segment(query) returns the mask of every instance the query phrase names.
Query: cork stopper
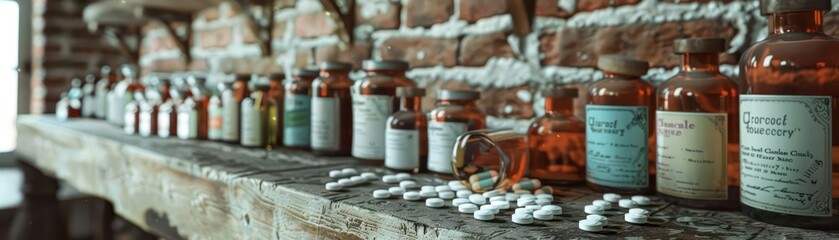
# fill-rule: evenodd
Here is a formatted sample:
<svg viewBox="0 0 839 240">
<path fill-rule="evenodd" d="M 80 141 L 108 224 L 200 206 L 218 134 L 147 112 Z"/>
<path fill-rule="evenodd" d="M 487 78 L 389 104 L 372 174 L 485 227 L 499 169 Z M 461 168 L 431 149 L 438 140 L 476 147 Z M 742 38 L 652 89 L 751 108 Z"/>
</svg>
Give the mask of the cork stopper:
<svg viewBox="0 0 839 240">
<path fill-rule="evenodd" d="M 781 13 L 786 12 L 794 12 L 817 11 L 827 11 L 831 10 L 831 0 L 761 0 L 761 12 L 765 14 Z"/>
<path fill-rule="evenodd" d="M 309 68 L 296 68 L 292 70 L 291 75 L 296 77 L 309 78 L 316 78 L 319 76 L 319 72 L 317 69 Z"/>
<path fill-rule="evenodd" d="M 351 64 L 343 62 L 335 61 L 325 61 L 327 62 L 322 62 L 320 65 L 320 69 L 323 70 L 338 70 L 338 71 L 342 70 L 347 71 L 347 70 L 351 70 L 352 66 Z"/>
<path fill-rule="evenodd" d="M 399 97 L 421 97 L 425 96 L 425 92 L 426 92 L 425 88 L 409 87 L 397 87 L 396 92 L 396 96 Z"/>
<path fill-rule="evenodd" d="M 547 88 L 542 90 L 542 95 L 547 98 L 577 98 L 578 96 L 578 90 L 579 89 L 575 88 L 554 87 L 550 88 Z"/>
<path fill-rule="evenodd" d="M 480 92 L 468 90 L 444 90 L 439 91 L 437 98 L 439 100 L 476 100 L 480 99 Z"/>
<path fill-rule="evenodd" d="M 678 39 L 674 41 L 674 53 L 680 54 L 687 53 L 719 53 L 724 52 L 726 48 L 725 44 L 725 40 L 721 38 L 688 38 L 684 39 Z"/>
<path fill-rule="evenodd" d="M 409 64 L 406 62 L 398 60 L 383 60 L 379 61 L 371 60 L 365 60 L 362 65 L 365 70 L 405 70 L 409 69 Z"/>
<path fill-rule="evenodd" d="M 597 67 L 604 71 L 622 75 L 635 76 L 642 76 L 646 74 L 648 70 L 649 66 L 648 62 L 641 60 L 629 57 L 617 55 L 602 55 L 598 60 Z"/>
</svg>

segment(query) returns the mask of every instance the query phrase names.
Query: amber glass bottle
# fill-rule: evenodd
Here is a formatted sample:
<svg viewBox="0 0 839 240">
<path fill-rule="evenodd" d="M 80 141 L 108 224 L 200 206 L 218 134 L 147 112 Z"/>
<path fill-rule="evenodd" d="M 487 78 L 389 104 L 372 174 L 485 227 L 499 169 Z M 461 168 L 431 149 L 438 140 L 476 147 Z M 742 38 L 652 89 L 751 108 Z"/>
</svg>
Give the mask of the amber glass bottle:
<svg viewBox="0 0 839 240">
<path fill-rule="evenodd" d="M 113 89 L 113 85 L 117 82 L 117 77 L 115 71 L 112 71 L 110 67 L 106 65 L 101 67 L 100 75 L 101 79 L 96 83 L 95 111 L 94 114 L 96 118 L 102 119 L 106 119 L 107 115 L 108 105 L 107 106 L 108 101 L 107 94 Z"/>
<path fill-rule="evenodd" d="M 275 73 L 267 75 L 269 88 L 268 93 L 268 97 L 274 100 L 275 106 L 277 112 L 275 116 L 271 116 L 272 119 L 276 119 L 275 123 L 279 126 L 271 126 L 273 132 L 267 134 L 271 139 L 267 139 L 267 141 L 274 143 L 278 145 L 283 142 L 283 128 L 281 124 L 284 122 L 284 108 L 283 104 L 285 99 L 285 89 L 283 85 L 283 81 L 285 80 L 285 74 L 281 73 Z"/>
<path fill-rule="evenodd" d="M 655 101 L 654 88 L 640 78 L 648 71 L 648 63 L 644 61 L 616 55 L 605 55 L 598 58 L 598 67 L 604 71 L 604 79 L 592 83 L 588 88 L 588 95 L 586 107 L 586 159 L 586 177 L 588 186 L 598 191 L 631 194 L 649 193 L 653 188 L 655 165 L 650 142 L 654 140 L 654 117 Z"/>
<path fill-rule="evenodd" d="M 661 84 L 657 90 L 656 134 L 657 164 L 657 190 L 662 199 L 680 205 L 702 209 L 729 210 L 739 209 L 739 169 L 738 88 L 737 83 L 719 72 L 719 54 L 725 51 L 725 40 L 720 38 L 677 39 L 674 44 L 674 52 L 682 55 L 682 71 L 676 76 Z"/>
<path fill-rule="evenodd" d="M 781 0 L 765 0 L 761 2 L 764 12 L 770 14 L 769 36 L 766 40 L 756 43 L 745 52 L 740 61 L 740 77 L 748 83 L 750 89 L 740 97 L 741 200 L 743 212 L 754 219 L 778 225 L 814 229 L 839 229 L 839 141 L 839 117 L 834 115 L 839 109 L 839 40 L 825 35 L 822 28 L 824 12 L 831 9 L 830 1 L 824 0 L 797 1 Z"/>
<path fill-rule="evenodd" d="M 573 114 L 574 99 L 578 97 L 578 90 L 574 88 L 551 87 L 543 90 L 542 93 L 545 98 L 545 115 L 536 119 L 530 126 L 528 130 L 528 142 L 530 154 L 530 175 L 545 182 L 557 185 L 573 185 L 585 183 L 585 165 L 586 161 L 585 142 L 585 124 Z"/>
<path fill-rule="evenodd" d="M 242 101 L 241 112 L 241 145 L 247 147 L 271 149 L 280 144 L 274 141 L 277 136 L 270 136 L 276 132 L 275 128 L 280 126 L 276 117 L 278 115 L 277 104 L 273 98 L 268 97 L 268 92 L 270 89 L 269 83 L 258 82 L 250 95 Z"/>
<path fill-rule="evenodd" d="M 397 97 L 401 98 L 401 106 L 400 110 L 389 117 L 387 121 L 386 136 L 385 167 L 398 172 L 409 172 L 413 173 L 424 172 L 427 166 L 428 139 L 427 138 L 427 118 L 425 113 L 421 109 L 421 105 L 422 97 L 425 96 L 425 89 L 412 87 L 398 87 L 396 93 Z"/>
<path fill-rule="evenodd" d="M 352 65 L 340 62 L 323 62 L 320 66 L 320 77 L 313 82 L 312 87 L 312 92 L 311 141 L 313 153 L 320 155 L 343 156 L 349 155 L 352 142 L 352 105 L 350 93 L 350 88 L 352 85 L 349 75 Z"/>
<path fill-rule="evenodd" d="M 179 139 L 199 139 L 203 140 L 207 139 L 208 127 L 208 117 L 209 91 L 205 88 L 206 80 L 204 77 L 190 76 L 187 80 L 192 89 L 190 90 L 192 97 L 187 98 L 178 108 L 178 115 L 177 119 L 178 125 L 177 130 Z"/>
<path fill-rule="evenodd" d="M 437 101 L 436 108 L 429 113 L 428 136 L 428 170 L 443 177 L 451 178 L 453 173 L 452 166 L 452 154 L 456 139 L 465 132 L 475 130 L 486 128 L 485 114 L 478 107 L 476 102 L 480 97 L 480 93 L 475 91 L 461 90 L 439 90 L 437 97 Z"/>
<path fill-rule="evenodd" d="M 243 99 L 249 95 L 249 88 L 248 84 L 252 77 L 250 74 L 238 74 L 235 77 L 230 87 L 225 89 L 221 92 L 222 110 L 223 114 L 222 131 L 222 135 L 221 139 L 226 142 L 235 143 L 239 143 L 241 134 L 240 135 L 241 123 L 240 108 Z"/>
<path fill-rule="evenodd" d="M 92 118 L 95 116 L 96 106 L 96 87 L 97 77 L 93 74 L 89 74 L 85 76 L 85 81 L 82 87 L 82 91 L 83 95 L 82 100 L 82 117 L 88 118 Z"/>
<path fill-rule="evenodd" d="M 286 84 L 285 88 L 286 92 L 284 100 L 283 117 L 283 129 L 284 134 L 283 139 L 283 145 L 288 147 L 302 149 L 308 149 L 311 144 L 311 123 L 311 98 L 312 100 L 311 89 L 312 83 L 318 76 L 318 70 L 314 69 L 294 69 L 292 72 L 292 79 Z"/>
<path fill-rule="evenodd" d="M 408 69 L 408 63 L 394 60 L 376 61 L 368 60 L 363 62 L 363 68 L 367 73 L 367 77 L 354 83 L 352 88 L 353 114 L 353 126 L 352 157 L 368 160 L 374 160 L 370 164 L 382 165 L 384 160 L 386 119 L 393 113 L 398 110 L 399 104 L 395 96 L 396 88 L 402 86 L 415 86 L 414 82 L 404 75 Z"/>
</svg>

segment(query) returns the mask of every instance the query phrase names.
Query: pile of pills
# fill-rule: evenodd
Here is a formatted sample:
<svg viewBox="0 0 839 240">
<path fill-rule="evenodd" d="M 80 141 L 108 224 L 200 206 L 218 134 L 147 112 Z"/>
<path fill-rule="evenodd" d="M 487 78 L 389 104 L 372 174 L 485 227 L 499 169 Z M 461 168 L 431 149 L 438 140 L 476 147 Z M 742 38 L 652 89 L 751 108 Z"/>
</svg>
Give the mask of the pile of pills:
<svg viewBox="0 0 839 240">
<path fill-rule="evenodd" d="M 613 204 L 617 203 L 619 207 L 629 209 L 627 213 L 624 214 L 624 221 L 633 224 L 647 224 L 651 212 L 638 206 L 646 206 L 651 203 L 651 199 L 645 196 L 633 196 L 629 199 L 623 199 L 621 195 L 613 193 L 607 193 L 603 195 L 603 200 L 594 200 L 591 205 L 586 205 L 584 211 L 589 215 L 584 219 L 579 221 L 579 229 L 591 232 L 598 232 L 603 231 L 604 226 L 608 224 L 608 218 L 602 215 L 607 210 L 613 209 Z"/>
</svg>

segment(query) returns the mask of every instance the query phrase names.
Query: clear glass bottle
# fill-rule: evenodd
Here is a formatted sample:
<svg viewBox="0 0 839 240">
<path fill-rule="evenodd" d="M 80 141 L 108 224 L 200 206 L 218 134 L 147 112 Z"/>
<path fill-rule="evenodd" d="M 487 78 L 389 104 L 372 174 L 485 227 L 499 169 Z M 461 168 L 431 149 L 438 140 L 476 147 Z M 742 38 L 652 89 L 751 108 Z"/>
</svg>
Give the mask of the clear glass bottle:
<svg viewBox="0 0 839 240">
<path fill-rule="evenodd" d="M 656 134 L 657 164 L 657 192 L 662 199 L 679 205 L 697 208 L 719 210 L 739 210 L 739 175 L 738 84 L 719 72 L 719 54 L 726 50 L 725 40 L 721 38 L 696 38 L 694 39 L 679 39 L 674 42 L 674 53 L 682 55 L 682 71 L 676 76 L 661 84 L 657 90 Z"/>
<path fill-rule="evenodd" d="M 186 93 L 181 91 L 182 87 L 179 87 L 186 84 L 184 79 L 179 77 L 173 77 L 171 81 L 173 85 L 169 85 L 169 99 L 163 102 L 158 109 L 158 128 L 157 135 L 162 138 L 166 138 L 177 135 L 177 125 L 178 108 L 181 103 L 183 103 L 184 97 Z M 160 91 L 165 92 L 162 88 Z"/>
<path fill-rule="evenodd" d="M 106 119 L 107 115 L 108 105 L 107 97 L 109 92 L 113 90 L 113 86 L 117 81 L 116 72 L 111 70 L 109 66 L 106 65 L 101 67 L 100 75 L 101 79 L 96 83 L 95 98 L 95 109 L 94 114 L 96 118 L 102 119 Z"/>
<path fill-rule="evenodd" d="M 159 118 L 158 116 L 161 104 L 169 100 L 170 96 L 169 92 L 170 86 L 169 80 L 158 77 L 151 77 L 149 81 L 149 87 L 145 93 L 145 101 L 139 102 L 139 108 L 140 110 L 138 131 L 140 136 L 148 137 L 158 135 L 158 128 L 159 130 L 158 122 Z"/>
<path fill-rule="evenodd" d="M 428 134 L 428 162 L 427 166 L 429 171 L 448 178 L 452 177 L 452 154 L 456 139 L 461 135 L 469 131 L 486 128 L 485 115 L 482 110 L 478 108 L 476 102 L 480 97 L 480 93 L 475 91 L 461 90 L 439 90 L 437 97 L 436 108 L 429 113 Z"/>
<path fill-rule="evenodd" d="M 110 122 L 119 126 L 123 126 L 125 118 L 125 108 L 127 104 L 135 100 L 135 96 L 137 92 L 142 94 L 145 90 L 145 88 L 138 79 L 136 67 L 131 65 L 123 65 L 120 70 L 124 79 L 116 84 L 114 87 L 113 94 L 110 95 L 110 100 L 108 104 L 109 108 L 108 113 Z"/>
<path fill-rule="evenodd" d="M 242 104 L 242 100 L 250 94 L 248 84 L 252 77 L 250 74 L 238 74 L 234 76 L 234 81 L 230 83 L 230 87 L 225 88 L 221 93 L 222 110 L 223 114 L 222 131 L 222 141 L 239 144 L 241 133 L 240 134 L 241 124 L 240 108 Z"/>
<path fill-rule="evenodd" d="M 214 141 L 218 141 L 222 140 L 223 127 L 224 117 L 224 111 L 221 94 L 229 88 L 232 88 L 232 82 L 223 82 L 218 84 L 209 101 L 208 112 L 208 140 Z"/>
<path fill-rule="evenodd" d="M 206 80 L 204 77 L 190 76 L 187 80 L 191 88 L 190 90 L 192 97 L 186 98 L 184 102 L 178 108 L 178 115 L 177 119 L 178 125 L 177 130 L 179 139 L 198 139 L 203 140 L 207 139 L 208 125 L 208 117 L 209 91 L 205 88 Z"/>
<path fill-rule="evenodd" d="M 387 121 L 386 136 L 385 167 L 394 171 L 416 173 L 426 171 L 427 163 L 428 146 L 427 127 L 428 124 L 426 115 L 421 109 L 422 96 L 425 96 L 425 89 L 413 87 L 398 87 L 395 95 L 401 99 L 401 106 L 400 110 L 389 117 Z"/>
<path fill-rule="evenodd" d="M 290 148 L 307 149 L 311 146 L 311 98 L 312 100 L 311 87 L 313 80 L 318 77 L 318 70 L 314 69 L 294 69 L 292 72 L 292 77 L 291 81 L 287 82 L 285 88 L 286 92 L 284 101 L 283 124 L 283 145 Z"/>
<path fill-rule="evenodd" d="M 95 117 L 96 107 L 96 87 L 97 79 L 96 75 L 92 74 L 85 75 L 85 81 L 82 87 L 82 91 L 83 95 L 82 100 L 82 116 L 86 118 L 91 118 Z"/>
<path fill-rule="evenodd" d="M 126 134 L 131 135 L 137 134 L 139 130 L 140 106 L 140 102 L 145 102 L 141 95 L 125 105 L 124 114 L 123 129 Z"/>
<path fill-rule="evenodd" d="M 586 109 L 586 147 L 587 151 L 586 172 L 587 185 L 596 191 L 626 194 L 638 194 L 649 193 L 653 190 L 655 166 L 653 146 L 654 138 L 655 94 L 652 86 L 640 78 L 648 71 L 648 62 L 618 55 L 604 55 L 599 58 L 598 66 L 604 73 L 605 78 L 589 85 Z"/>
<path fill-rule="evenodd" d="M 545 115 L 538 118 L 531 124 L 528 130 L 528 140 L 530 160 L 530 176 L 555 185 L 573 185 L 585 183 L 586 164 L 585 137 L 585 123 L 573 115 L 574 101 L 578 95 L 578 89 L 572 88 L 551 87 L 543 90 L 542 94 L 545 98 Z"/>
<path fill-rule="evenodd" d="M 281 73 L 275 73 L 268 75 L 268 86 L 269 84 L 268 97 L 273 99 L 276 104 L 277 115 L 271 117 L 276 119 L 276 123 L 280 124 L 284 123 L 284 108 L 285 94 L 285 89 L 283 85 L 283 81 L 285 80 L 285 74 Z M 268 141 L 273 143 L 280 144 L 283 142 L 283 134 L 284 129 L 279 125 L 275 127 L 270 127 L 275 130 L 272 132 L 268 133 Z"/>
<path fill-rule="evenodd" d="M 450 166 L 453 170 L 454 175 L 465 186 L 474 192 L 484 192 L 496 189 L 508 189 L 515 184 L 524 179 L 528 166 L 529 152 L 527 135 L 511 130 L 477 130 L 464 133 L 455 139 L 453 152 L 449 155 Z"/>
<path fill-rule="evenodd" d="M 740 63 L 740 76 L 749 86 L 747 92 L 740 96 L 741 200 L 743 213 L 755 219 L 778 225 L 812 229 L 839 230 L 839 151 L 839 118 L 835 115 L 839 109 L 839 40 L 825 35 L 823 31 L 823 14 L 831 9 L 831 1 L 823 0 L 798 1 L 778 0 L 765 0 L 760 2 L 765 13 L 769 14 L 769 35 L 767 39 L 751 46 L 742 56 Z"/>
<path fill-rule="evenodd" d="M 352 140 L 352 103 L 350 93 L 350 89 L 353 83 L 349 76 L 352 66 L 351 64 L 340 62 L 323 62 L 320 66 L 320 77 L 313 82 L 312 87 L 312 115 L 311 122 L 312 126 L 311 135 L 312 152 L 318 155 L 337 156 L 345 156 L 350 155 Z"/>
<path fill-rule="evenodd" d="M 273 142 L 276 137 L 270 135 L 277 132 L 274 128 L 280 127 L 276 117 L 278 114 L 277 102 L 268 96 L 268 92 L 270 89 L 270 84 L 263 82 L 257 82 L 254 89 L 249 96 L 242 101 L 241 112 L 241 145 L 246 147 L 272 149 L 279 143 Z"/>
<path fill-rule="evenodd" d="M 409 67 L 407 62 L 392 60 L 375 61 L 371 60 L 363 61 L 363 67 L 367 74 L 365 78 L 354 82 L 351 90 L 353 106 L 352 105 L 353 136 L 351 152 L 353 157 L 365 160 L 370 164 L 379 165 L 383 164 L 385 149 L 385 129 L 387 118 L 400 107 L 395 95 L 396 88 L 402 86 L 415 86 L 414 82 L 406 77 L 405 74 Z"/>
</svg>

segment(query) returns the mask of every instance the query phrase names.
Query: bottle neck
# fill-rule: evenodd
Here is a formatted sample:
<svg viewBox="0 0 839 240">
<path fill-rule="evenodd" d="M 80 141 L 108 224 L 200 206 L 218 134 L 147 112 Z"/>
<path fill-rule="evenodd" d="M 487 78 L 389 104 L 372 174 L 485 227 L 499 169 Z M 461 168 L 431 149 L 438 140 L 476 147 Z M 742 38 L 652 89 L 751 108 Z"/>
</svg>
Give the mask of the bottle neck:
<svg viewBox="0 0 839 240">
<path fill-rule="evenodd" d="M 545 109 L 547 114 L 569 115 L 573 115 L 573 98 L 561 97 L 558 98 L 554 97 L 545 98 Z"/>
<path fill-rule="evenodd" d="M 403 111 L 414 111 L 416 112 L 421 111 L 421 98 L 419 97 L 403 97 L 401 100 L 401 106 L 400 110 Z"/>
<path fill-rule="evenodd" d="M 770 34 L 775 35 L 794 32 L 819 33 L 823 32 L 822 26 L 823 20 L 821 11 L 807 11 L 805 12 L 791 12 L 775 13 L 770 16 L 769 27 Z"/>
<path fill-rule="evenodd" d="M 719 72 L 719 53 L 684 53 L 682 61 L 682 70 L 688 72 L 692 72 L 696 71 L 701 72 Z"/>
</svg>

